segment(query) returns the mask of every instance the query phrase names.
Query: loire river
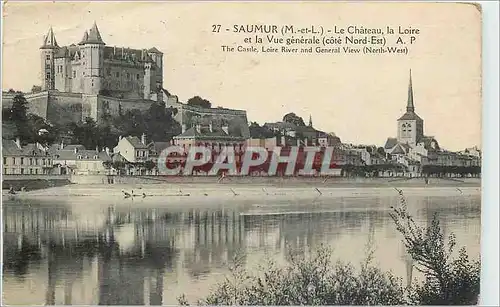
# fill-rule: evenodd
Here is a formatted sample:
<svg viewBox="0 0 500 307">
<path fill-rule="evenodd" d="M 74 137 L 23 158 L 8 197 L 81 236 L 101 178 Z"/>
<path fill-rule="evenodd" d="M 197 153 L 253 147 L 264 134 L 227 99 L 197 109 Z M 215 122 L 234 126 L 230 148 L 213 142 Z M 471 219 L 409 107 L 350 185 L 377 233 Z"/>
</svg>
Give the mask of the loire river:
<svg viewBox="0 0 500 307">
<path fill-rule="evenodd" d="M 65 304 L 142 305 L 176 305 L 178 295 L 185 294 L 191 303 L 207 294 L 214 285 L 228 273 L 228 265 L 236 257 L 252 270 L 269 257 L 285 262 L 290 252 L 308 253 L 323 243 L 334 248 L 333 258 L 357 264 L 365 258 L 365 247 L 370 240 L 375 251 L 374 264 L 405 279 L 408 273 L 408 258 L 405 254 L 401 240 L 389 216 L 390 206 L 397 205 L 399 200 L 396 192 L 392 190 L 384 196 L 364 194 L 347 196 L 311 196 L 310 200 L 288 198 L 268 198 L 259 202 L 251 201 L 205 201 L 202 205 L 190 203 L 177 206 L 166 205 L 163 200 L 120 199 L 111 201 L 96 198 L 74 197 L 69 201 L 63 196 L 58 199 L 8 200 L 4 196 L 3 213 L 4 246 L 3 287 L 4 304 L 43 305 Z M 480 192 L 467 195 L 457 190 L 446 196 L 428 196 L 425 191 L 407 196 L 408 205 L 419 223 L 427 224 L 436 213 L 446 233 L 456 233 L 458 248 L 465 245 L 470 256 L 474 258 L 479 257 L 480 235 Z"/>
</svg>

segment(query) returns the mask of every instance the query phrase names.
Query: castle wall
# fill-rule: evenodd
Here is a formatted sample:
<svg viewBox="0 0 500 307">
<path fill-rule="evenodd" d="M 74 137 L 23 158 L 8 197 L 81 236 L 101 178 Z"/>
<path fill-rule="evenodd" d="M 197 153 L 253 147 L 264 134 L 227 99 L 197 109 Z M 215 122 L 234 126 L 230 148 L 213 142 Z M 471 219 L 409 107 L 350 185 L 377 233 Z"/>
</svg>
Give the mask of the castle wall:
<svg viewBox="0 0 500 307">
<path fill-rule="evenodd" d="M 178 114 L 173 118 L 182 125 L 186 125 L 186 127 L 190 127 L 194 125 L 198 122 L 211 122 L 217 125 L 220 122 L 224 122 L 228 123 L 230 131 L 237 129 L 241 131 L 241 135 L 245 138 L 249 138 L 250 134 L 248 126 L 246 111 L 221 108 L 209 108 L 211 109 L 190 106 L 183 104 L 170 104 L 170 106 L 178 109 Z"/>
<path fill-rule="evenodd" d="M 141 111 L 145 111 L 149 109 L 151 105 L 155 102 L 151 100 L 137 99 L 121 99 L 112 97 L 100 96 L 99 95 L 97 108 L 99 115 L 106 114 L 110 115 L 114 117 L 120 115 L 120 108 L 123 115 L 127 110 L 137 109 Z"/>
<path fill-rule="evenodd" d="M 83 62 L 80 60 L 75 60 L 71 61 L 71 69 L 70 73 L 71 83 L 71 92 L 74 93 L 82 93 L 84 88 L 84 71 Z"/>
<path fill-rule="evenodd" d="M 49 92 L 45 91 L 40 93 L 30 94 L 25 95 L 25 97 L 28 102 L 29 106 L 29 110 L 28 112 L 39 116 L 45 119 L 46 119 L 48 109 L 49 101 Z"/>
<path fill-rule="evenodd" d="M 47 91 L 38 93 L 30 94 L 23 94 L 28 103 L 28 112 L 35 114 L 45 119 L 46 119 L 48 102 L 49 100 L 49 96 Z M 10 93 L 2 92 L 2 108 L 10 108 L 12 105 L 14 97 L 18 94 L 14 93 Z"/>
<path fill-rule="evenodd" d="M 13 100 L 16 94 L 12 93 L 4 92 L 2 92 L 2 108 L 9 108 L 12 106 Z"/>
<path fill-rule="evenodd" d="M 72 69 L 70 64 L 70 60 L 67 58 L 56 58 L 54 62 L 55 62 L 55 89 L 64 92 L 71 92 L 71 74 Z"/>
<path fill-rule="evenodd" d="M 81 122 L 82 118 L 82 95 L 77 93 L 51 92 L 53 91 L 49 92 L 49 96 L 47 108 L 45 113 L 49 122 L 64 124 L 74 122 Z"/>
<path fill-rule="evenodd" d="M 144 82 L 144 67 L 142 63 L 138 64 L 130 63 L 124 63 L 121 61 L 111 61 L 109 60 L 104 62 L 104 74 L 102 88 L 111 92 L 114 96 L 121 95 L 125 98 L 129 98 L 134 99 L 143 98 Z"/>
</svg>

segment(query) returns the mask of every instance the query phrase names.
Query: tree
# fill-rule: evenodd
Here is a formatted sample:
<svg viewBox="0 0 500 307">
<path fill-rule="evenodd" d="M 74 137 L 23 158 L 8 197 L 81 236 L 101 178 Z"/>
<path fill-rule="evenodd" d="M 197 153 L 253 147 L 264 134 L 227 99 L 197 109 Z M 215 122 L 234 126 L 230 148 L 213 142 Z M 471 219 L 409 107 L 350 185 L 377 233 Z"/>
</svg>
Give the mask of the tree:
<svg viewBox="0 0 500 307">
<path fill-rule="evenodd" d="M 195 106 L 205 108 L 211 108 L 211 102 L 198 96 L 194 96 L 187 101 L 187 104 L 191 106 Z"/>
<path fill-rule="evenodd" d="M 249 124 L 249 129 L 251 138 L 259 138 L 257 139 L 266 138 L 270 138 L 274 137 L 274 132 L 267 128 L 263 126 L 261 126 L 257 123 L 255 122 L 251 122 L 250 126 Z"/>
<path fill-rule="evenodd" d="M 71 124 L 70 128 L 73 132 L 73 136 L 72 143 L 75 144 L 82 144 L 85 148 L 90 149 L 94 148 L 99 145 L 100 136 L 99 133 L 96 122 L 91 118 L 87 117 L 82 124 Z"/>
<path fill-rule="evenodd" d="M 294 112 L 286 114 L 283 118 L 283 122 L 289 123 L 293 124 L 297 126 L 305 126 L 304 120 L 300 117 L 293 113 Z"/>
<path fill-rule="evenodd" d="M 38 93 L 42 91 L 42 90 L 41 86 L 33 85 L 31 91 L 31 93 Z"/>
<path fill-rule="evenodd" d="M 478 301 L 480 281 L 480 261 L 470 261 L 464 248 L 460 249 L 458 258 L 452 259 L 456 242 L 454 234 L 450 234 L 446 240 L 435 213 L 430 227 L 423 227 L 417 224 L 409 213 L 406 201 L 402 191 L 399 191 L 400 197 L 400 206 L 394 208 L 390 215 L 394 222 L 398 231 L 403 237 L 403 242 L 408 253 L 415 263 L 414 267 L 424 275 L 424 283 L 409 286 L 409 297 L 412 304 L 421 305 L 475 305 Z"/>
<path fill-rule="evenodd" d="M 28 107 L 28 103 L 26 99 L 22 94 L 19 94 L 14 97 L 12 105 L 10 109 L 10 120 L 21 123 L 25 123 L 27 120 Z"/>
</svg>

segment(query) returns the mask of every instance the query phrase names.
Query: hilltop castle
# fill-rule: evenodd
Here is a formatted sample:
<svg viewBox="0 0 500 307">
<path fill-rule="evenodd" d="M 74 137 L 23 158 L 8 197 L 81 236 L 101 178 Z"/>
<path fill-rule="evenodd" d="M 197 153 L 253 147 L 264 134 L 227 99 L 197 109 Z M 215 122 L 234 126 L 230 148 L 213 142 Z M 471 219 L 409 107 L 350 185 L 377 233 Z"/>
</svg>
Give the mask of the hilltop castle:
<svg viewBox="0 0 500 307">
<path fill-rule="evenodd" d="M 115 47 L 107 46 L 103 39 L 96 23 L 84 33 L 80 42 L 66 46 L 59 46 L 54 31 L 50 28 L 40 48 L 41 70 L 41 90 L 23 94 L 29 104 L 29 112 L 37 115 L 52 123 L 80 122 L 89 116 L 99 123 L 105 122 L 111 117 L 120 115 L 129 110 L 136 109 L 142 111 L 147 110 L 154 102 L 165 102 L 167 108 L 177 109 L 174 118 L 186 129 L 202 124 L 222 122 L 228 124 L 230 130 L 238 129 L 247 138 L 249 134 L 246 111 L 221 108 L 204 108 L 187 105 L 178 101 L 177 96 L 172 95 L 163 88 L 163 53 L 154 47 L 146 49 L 134 49 L 126 47 Z M 15 92 L 2 92 L 2 104 L 4 108 L 11 106 Z"/>
<path fill-rule="evenodd" d="M 86 94 L 95 95 L 102 94 L 113 97 L 139 99 L 150 99 L 152 95 L 158 93 L 163 85 L 162 71 L 163 67 L 163 54 L 157 48 L 143 49 L 133 49 L 125 47 L 116 47 L 106 46 L 95 22 L 91 29 L 84 32 L 82 40 L 78 43 L 60 47 L 51 27 L 43 40 L 43 44 L 40 48 L 41 62 L 41 86 L 43 91 L 50 90 L 57 90 L 61 92 Z"/>
</svg>

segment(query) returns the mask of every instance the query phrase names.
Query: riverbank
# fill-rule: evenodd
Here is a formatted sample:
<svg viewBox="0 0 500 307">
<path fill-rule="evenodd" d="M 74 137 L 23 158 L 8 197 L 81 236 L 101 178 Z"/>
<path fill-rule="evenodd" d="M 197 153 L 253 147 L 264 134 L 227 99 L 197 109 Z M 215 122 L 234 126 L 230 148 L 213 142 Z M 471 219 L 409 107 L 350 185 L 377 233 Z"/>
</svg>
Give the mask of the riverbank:
<svg viewBox="0 0 500 307">
<path fill-rule="evenodd" d="M 303 199 L 318 197 L 354 197 L 398 195 L 400 189 L 407 195 L 446 196 L 480 195 L 481 191 L 480 185 L 467 184 L 456 182 L 446 182 L 446 185 L 437 183 L 428 185 L 403 182 L 382 183 L 375 185 L 350 183 L 338 184 L 331 183 L 327 181 L 314 184 L 301 182 L 278 184 L 273 185 L 258 183 L 249 184 L 233 183 L 188 183 L 134 184 L 93 185 L 75 184 L 32 191 L 18 192 L 10 197 L 19 198 L 42 198 L 93 197 L 105 199 L 129 199 L 145 201 L 162 197 L 168 198 L 170 202 L 211 201 L 232 199 L 236 197 L 249 199 L 284 198 Z M 7 191 L 3 191 L 5 196 Z"/>
</svg>

